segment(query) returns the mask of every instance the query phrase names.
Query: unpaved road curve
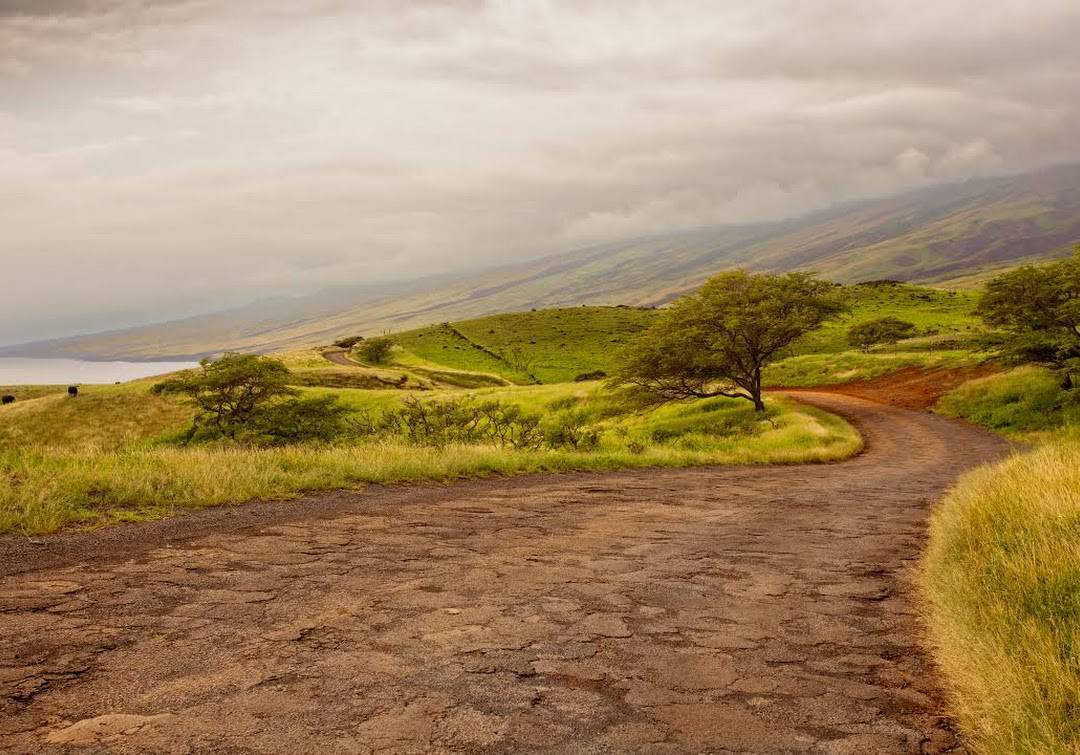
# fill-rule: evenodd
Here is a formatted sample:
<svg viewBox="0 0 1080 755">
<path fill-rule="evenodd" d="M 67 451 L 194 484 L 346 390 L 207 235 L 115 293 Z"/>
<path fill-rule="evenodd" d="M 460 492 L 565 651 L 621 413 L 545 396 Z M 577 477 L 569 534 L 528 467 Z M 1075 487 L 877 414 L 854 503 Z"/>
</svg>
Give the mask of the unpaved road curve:
<svg viewBox="0 0 1080 755">
<path fill-rule="evenodd" d="M 323 352 L 322 355 L 328 361 L 337 365 L 349 367 L 358 367 L 360 365 L 349 358 L 346 352 Z"/>
<path fill-rule="evenodd" d="M 704 469 L 526 477 L 437 486 L 399 487 L 211 511 L 171 522 L 45 539 L 39 544 L 0 539 L 0 752 L 348 753 L 385 752 L 754 752 L 879 753 L 948 751 L 958 745 L 942 720 L 932 672 L 921 652 L 904 574 L 922 545 L 926 509 L 963 470 L 1006 453 L 1003 443 L 980 431 L 941 418 L 840 396 L 803 397 L 851 418 L 867 436 L 867 452 L 849 462 L 818 466 Z"/>
</svg>

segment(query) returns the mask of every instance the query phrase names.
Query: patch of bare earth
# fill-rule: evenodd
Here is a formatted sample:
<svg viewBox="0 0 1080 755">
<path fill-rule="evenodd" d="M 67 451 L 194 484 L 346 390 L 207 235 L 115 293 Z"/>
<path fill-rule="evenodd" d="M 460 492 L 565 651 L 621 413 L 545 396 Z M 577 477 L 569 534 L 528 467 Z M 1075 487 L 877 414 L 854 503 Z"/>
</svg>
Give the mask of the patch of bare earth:
<svg viewBox="0 0 1080 755">
<path fill-rule="evenodd" d="M 923 410 L 932 408 L 942 396 L 965 382 L 992 374 L 998 369 L 989 365 L 976 367 L 927 369 L 918 367 L 907 367 L 875 378 L 809 388 L 778 388 L 774 390 L 790 393 L 831 393 L 858 397 L 872 401 L 912 409 Z"/>
<path fill-rule="evenodd" d="M 906 574 L 923 543 L 926 509 L 964 469 L 1004 454 L 1004 443 L 976 429 L 935 416 L 823 393 L 803 399 L 851 418 L 867 438 L 866 452 L 848 462 L 814 466 L 715 468 L 531 477 L 380 489 L 208 511 L 185 519 L 28 541 L 0 541 L 0 752 L 234 753 L 515 752 L 909 753 L 950 751 L 958 745 L 943 717 L 932 670 L 922 652 Z"/>
</svg>

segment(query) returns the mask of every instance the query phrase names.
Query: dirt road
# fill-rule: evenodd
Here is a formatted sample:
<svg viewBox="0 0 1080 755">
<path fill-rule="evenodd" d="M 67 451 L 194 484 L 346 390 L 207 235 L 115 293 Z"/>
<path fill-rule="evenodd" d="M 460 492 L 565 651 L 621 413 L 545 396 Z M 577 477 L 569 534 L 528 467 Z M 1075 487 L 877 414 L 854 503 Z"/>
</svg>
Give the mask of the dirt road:
<svg viewBox="0 0 1080 755">
<path fill-rule="evenodd" d="M 980 431 L 941 418 L 831 394 L 803 398 L 851 417 L 867 437 L 867 452 L 849 462 L 819 466 L 702 469 L 536 477 L 396 488 L 210 511 L 186 519 L 29 543 L 0 540 L 0 751 L 299 753 L 433 752 L 732 752 L 897 753 L 950 751 L 957 743 L 942 721 L 932 671 L 917 647 L 917 629 L 904 574 L 920 550 L 927 507 L 964 469 L 1004 454 L 1004 443 Z"/>
<path fill-rule="evenodd" d="M 323 352 L 322 355 L 325 359 L 339 366 L 354 367 L 361 366 L 349 358 L 346 352 L 342 351 L 340 352 Z"/>
</svg>

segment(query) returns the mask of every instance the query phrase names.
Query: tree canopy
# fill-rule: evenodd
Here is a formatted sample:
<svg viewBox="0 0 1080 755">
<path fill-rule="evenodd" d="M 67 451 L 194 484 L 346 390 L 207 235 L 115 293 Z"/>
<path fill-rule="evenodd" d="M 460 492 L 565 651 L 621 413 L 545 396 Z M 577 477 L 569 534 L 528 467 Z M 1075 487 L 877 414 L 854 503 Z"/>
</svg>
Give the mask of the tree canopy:
<svg viewBox="0 0 1080 755">
<path fill-rule="evenodd" d="M 334 396 L 297 397 L 298 391 L 287 384 L 293 375 L 283 363 L 273 358 L 245 354 L 229 353 L 219 358 L 202 360 L 198 369 L 186 371 L 152 386 L 153 393 L 183 395 L 193 401 L 199 410 L 185 438 L 186 442 L 224 438 L 252 443 L 282 444 L 309 440 L 330 441 L 339 433 L 347 410 Z"/>
<path fill-rule="evenodd" d="M 1004 330 L 1006 352 L 1017 360 L 1044 364 L 1065 372 L 1065 383 L 1072 385 L 1071 375 L 1080 371 L 1080 245 L 1072 257 L 1042 266 L 1024 266 L 1000 275 L 989 281 L 976 311 L 989 324 Z"/>
<path fill-rule="evenodd" d="M 723 396 L 750 400 L 758 411 L 764 410 L 761 374 L 763 368 L 799 338 L 847 309 L 834 285 L 802 272 L 776 275 L 732 271 L 720 274 L 708 280 L 700 290 L 679 300 L 663 311 L 656 323 L 628 346 L 622 366 L 613 379 L 613 384 L 635 386 L 657 402 Z"/>
<path fill-rule="evenodd" d="M 912 337 L 917 327 L 912 323 L 904 321 L 893 315 L 856 324 L 848 330 L 848 340 L 849 344 L 862 350 L 867 353 L 873 346 L 884 343 L 893 344 L 904 338 Z"/>
<path fill-rule="evenodd" d="M 357 353 L 364 362 L 375 365 L 381 364 L 387 360 L 394 348 L 394 341 L 386 336 L 368 339 L 361 342 L 357 349 Z"/>
</svg>

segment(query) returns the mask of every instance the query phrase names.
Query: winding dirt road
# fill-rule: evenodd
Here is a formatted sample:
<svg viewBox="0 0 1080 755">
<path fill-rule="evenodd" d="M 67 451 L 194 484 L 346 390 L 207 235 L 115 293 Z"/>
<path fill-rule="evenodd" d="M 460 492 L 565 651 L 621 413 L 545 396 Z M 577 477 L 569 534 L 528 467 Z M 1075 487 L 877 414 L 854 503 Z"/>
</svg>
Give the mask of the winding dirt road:
<svg viewBox="0 0 1080 755">
<path fill-rule="evenodd" d="M 1005 454 L 1005 444 L 983 432 L 942 418 L 837 395 L 803 395 L 803 399 L 849 417 L 867 437 L 867 452 L 848 462 L 817 466 L 727 468 L 525 477 L 436 486 L 406 486 L 215 510 L 166 522 L 27 541 L 0 539 L 0 752 L 241 753 L 506 752 L 918 753 L 952 751 L 958 744 L 942 718 L 932 670 L 918 648 L 918 627 L 907 592 L 906 571 L 921 548 L 927 508 L 965 469 Z"/>
<path fill-rule="evenodd" d="M 325 359 L 332 363 L 340 366 L 353 367 L 359 367 L 359 364 L 349 358 L 346 352 L 342 351 L 340 352 L 323 352 L 322 355 Z"/>
</svg>

